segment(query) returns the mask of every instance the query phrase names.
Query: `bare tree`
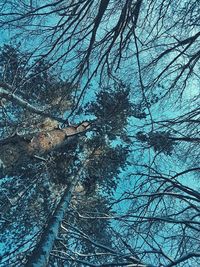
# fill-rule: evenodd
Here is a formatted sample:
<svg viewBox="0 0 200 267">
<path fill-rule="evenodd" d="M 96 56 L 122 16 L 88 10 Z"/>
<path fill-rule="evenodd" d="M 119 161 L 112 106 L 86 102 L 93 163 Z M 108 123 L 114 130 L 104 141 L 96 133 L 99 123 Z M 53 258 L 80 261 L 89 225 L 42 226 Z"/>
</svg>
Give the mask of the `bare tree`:
<svg viewBox="0 0 200 267">
<path fill-rule="evenodd" d="M 199 15 L 200 7 L 197 0 L 180 1 L 162 0 L 112 0 L 30 1 L 3 0 L 0 5 L 0 28 L 10 35 L 10 40 L 14 47 L 8 45 L 1 49 L 0 62 L 0 109 L 1 145 L 0 166 L 2 173 L 2 196 L 0 200 L 2 213 L 2 230 L 12 233 L 14 248 L 9 250 L 10 242 L 6 243 L 1 263 L 13 266 L 33 266 L 37 261 L 37 266 L 62 266 L 66 264 L 73 266 L 199 266 L 199 182 L 196 178 L 199 174 L 199 73 Z M 18 216 L 24 208 L 23 217 Z M 11 223 L 6 228 L 4 223 Z M 77 123 L 70 122 L 74 118 Z M 55 226 L 52 233 L 51 225 Z"/>
</svg>

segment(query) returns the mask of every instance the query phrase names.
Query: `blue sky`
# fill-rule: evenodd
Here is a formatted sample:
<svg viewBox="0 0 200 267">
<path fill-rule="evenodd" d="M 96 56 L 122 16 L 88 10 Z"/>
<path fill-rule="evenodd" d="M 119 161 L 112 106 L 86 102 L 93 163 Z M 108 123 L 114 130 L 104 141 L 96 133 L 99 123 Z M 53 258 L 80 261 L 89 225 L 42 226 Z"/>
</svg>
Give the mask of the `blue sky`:
<svg viewBox="0 0 200 267">
<path fill-rule="evenodd" d="M 183 82 L 182 78 L 176 87 L 171 90 L 166 97 L 162 98 L 168 90 L 174 79 L 176 72 L 170 73 L 158 82 L 151 84 L 145 94 L 147 98 L 151 98 L 153 94 L 157 94 L 159 98 L 161 98 L 159 102 L 151 106 L 149 110 L 152 116 L 148 115 L 146 119 L 141 120 L 131 117 L 127 128 L 131 135 L 135 135 L 139 129 L 147 132 L 152 130 L 151 120 L 157 121 L 173 119 L 199 106 L 199 101 L 194 99 L 199 93 L 199 88 L 200 84 L 199 78 L 192 78 L 187 81 L 186 88 L 180 98 L 180 88 Z M 131 188 L 135 186 L 134 174 L 140 168 L 141 173 L 143 171 L 142 167 L 135 166 L 137 164 L 146 165 L 153 164 L 161 173 L 171 176 L 186 169 L 193 164 L 190 154 L 190 148 L 188 144 L 178 144 L 175 148 L 171 156 L 167 156 L 162 153 L 154 159 L 155 154 L 152 148 L 144 150 L 140 144 L 133 138 L 133 143 L 130 147 L 134 150 L 130 156 L 129 161 L 133 164 L 120 174 L 121 179 L 114 197 L 118 199 L 126 192 L 131 192 Z M 177 34 L 176 30 L 171 29 L 167 23 L 163 30 L 152 26 L 158 17 L 155 17 L 149 24 L 150 27 L 140 33 L 138 28 L 137 32 L 140 39 L 139 46 L 141 52 L 139 55 L 141 69 L 145 68 L 147 62 L 151 62 L 155 56 L 162 52 L 166 48 L 168 44 L 175 42 L 174 34 Z M 133 103 L 140 103 L 143 94 L 139 78 L 138 66 L 135 52 L 134 40 L 131 41 L 129 53 L 127 59 L 123 60 L 121 68 L 116 72 L 116 76 L 122 80 L 126 85 L 131 87 L 131 96 Z M 147 69 L 149 70 L 143 72 L 143 79 L 144 85 L 148 85 L 162 70 L 179 53 L 178 49 Z M 100 89 L 100 79 L 99 74 L 94 76 L 81 101 L 80 104 L 81 106 L 89 101 L 95 101 L 95 95 Z M 199 184 L 195 179 L 195 175 L 191 172 L 177 179 L 180 183 L 196 190 L 199 188 Z M 40 43 L 41 39 L 35 40 L 30 35 L 30 40 L 24 40 L 21 46 L 28 50 L 33 46 Z M 112 17 L 107 24 L 103 23 L 98 33 L 98 38 L 101 38 L 105 32 L 105 27 L 109 28 L 114 24 L 117 14 L 116 12 L 116 17 Z M 115 209 L 121 212 L 129 212 L 129 205 L 132 204 L 132 200 L 116 205 Z M 77 59 L 65 65 L 63 69 L 67 71 L 67 75 L 70 75 L 70 69 L 76 70 Z M 1 44 L 9 42 L 11 35 L 5 30 L 1 35 Z M 85 114 L 72 117 L 72 122 L 78 122 L 89 118 Z M 172 126 L 172 129 L 178 130 L 176 134 L 184 132 L 184 134 L 190 133 L 189 129 Z M 90 74 L 98 63 L 94 55 L 90 63 Z M 189 33 L 180 32 L 178 37 L 183 38 L 185 35 L 190 36 L 197 32 L 195 28 Z M 83 88 L 87 82 L 88 77 L 86 73 L 81 80 L 81 88 Z M 177 65 L 183 64 L 187 61 L 184 55 L 177 61 Z M 50 17 L 48 23 L 56 24 L 57 19 Z M 155 43 L 151 40 L 159 33 L 160 36 Z M 182 152 L 188 155 L 188 160 L 182 158 Z M 104 79 L 103 86 L 113 81 Z M 176 201 L 177 209 L 183 203 Z M 56 56 L 63 53 L 64 46 Z M 155 122 L 154 130 L 160 128 Z M 142 49 L 145 43 L 148 50 Z M 70 53 L 69 57 L 73 58 L 74 54 Z M 42 51 L 46 45 L 43 43 Z M 12 38 L 15 34 L 12 31 Z M 88 45 L 86 40 L 85 46 Z M 160 239 L 162 244 L 164 241 Z M 173 7 L 170 11 L 173 12 Z M 140 22 L 142 23 L 142 17 Z M 143 176 L 141 179 L 145 179 Z M 148 112 L 147 108 L 145 111 Z"/>
</svg>

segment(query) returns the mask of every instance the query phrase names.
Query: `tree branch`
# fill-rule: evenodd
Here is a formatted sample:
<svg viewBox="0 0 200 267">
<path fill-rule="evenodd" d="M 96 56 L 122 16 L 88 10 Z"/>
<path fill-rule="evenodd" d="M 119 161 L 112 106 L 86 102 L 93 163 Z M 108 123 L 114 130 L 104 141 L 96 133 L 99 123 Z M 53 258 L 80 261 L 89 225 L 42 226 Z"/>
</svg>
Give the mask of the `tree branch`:
<svg viewBox="0 0 200 267">
<path fill-rule="evenodd" d="M 200 257 L 200 253 L 196 252 L 198 253 L 193 252 L 191 253 L 187 253 L 189 254 L 184 255 L 178 259 L 174 261 L 174 262 L 167 265 L 165 266 L 168 267 L 172 267 L 180 263 L 189 259 L 193 257 Z"/>
<path fill-rule="evenodd" d="M 59 122 L 64 123 L 65 121 L 64 119 L 53 115 L 51 113 L 47 112 L 43 109 L 40 109 L 36 107 L 29 103 L 25 100 L 13 93 L 13 87 L 10 85 L 6 83 L 0 81 L 0 97 L 5 98 L 5 99 L 17 104 L 22 107 L 28 110 L 33 113 L 40 115 L 44 117 L 48 117 L 58 121 Z"/>
</svg>

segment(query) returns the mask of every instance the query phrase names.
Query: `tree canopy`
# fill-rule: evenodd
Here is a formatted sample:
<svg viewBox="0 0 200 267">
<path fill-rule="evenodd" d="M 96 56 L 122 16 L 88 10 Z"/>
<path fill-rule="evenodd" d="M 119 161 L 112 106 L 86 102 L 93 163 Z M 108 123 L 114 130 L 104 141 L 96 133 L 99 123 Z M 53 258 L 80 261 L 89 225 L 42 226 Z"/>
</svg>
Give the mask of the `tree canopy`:
<svg viewBox="0 0 200 267">
<path fill-rule="evenodd" d="M 51 266 L 114 266 L 183 267 L 200 265 L 199 218 L 200 203 L 199 184 L 200 159 L 199 154 L 200 133 L 199 126 L 199 88 L 200 84 L 199 71 L 199 45 L 200 35 L 199 22 L 200 6 L 197 0 L 176 1 L 166 0 L 86 0 L 32 1 L 2 0 L 0 4 L 0 29 L 1 35 L 0 62 L 0 227 L 2 235 L 0 243 L 0 266 L 40 267 Z"/>
</svg>

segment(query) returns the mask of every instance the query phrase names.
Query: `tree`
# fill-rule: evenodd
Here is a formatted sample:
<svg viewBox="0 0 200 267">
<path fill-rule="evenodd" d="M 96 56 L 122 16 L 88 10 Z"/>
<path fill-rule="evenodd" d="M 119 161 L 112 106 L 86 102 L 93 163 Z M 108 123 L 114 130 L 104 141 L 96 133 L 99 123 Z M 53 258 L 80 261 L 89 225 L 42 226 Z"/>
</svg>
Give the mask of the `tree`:
<svg viewBox="0 0 200 267">
<path fill-rule="evenodd" d="M 136 136 L 137 139 L 142 142 L 146 142 L 149 146 L 154 148 L 154 150 L 159 152 L 163 152 L 169 155 L 171 155 L 171 154 L 173 150 L 173 146 L 178 142 L 197 142 L 197 144 L 200 140 L 197 136 L 197 138 L 193 137 L 178 137 L 172 136 L 170 132 L 151 132 L 147 134 L 143 132 L 138 132 Z"/>
<path fill-rule="evenodd" d="M 60 219 L 61 225 L 58 239 L 51 239 L 52 255 L 46 254 L 50 265 L 91 266 L 155 265 L 160 266 L 199 266 L 199 247 L 198 243 L 199 223 L 199 196 L 198 192 L 199 156 L 198 144 L 199 138 L 199 74 L 199 31 L 198 22 L 199 6 L 197 0 L 180 1 L 162 0 L 86 1 L 32 1 L 25 3 L 14 0 L 8 1 L 1 2 L 0 27 L 10 33 L 10 40 L 15 46 L 6 46 L 2 49 L 0 94 L 1 100 L 1 143 L 3 147 L 3 159 L 0 163 L 3 174 L 2 202 L 8 203 L 9 212 L 3 212 L 3 222 L 11 221 L 10 226 L 6 228 L 7 232 L 13 233 L 13 242 L 7 240 L 3 264 L 26 264 L 28 255 L 37 250 L 42 253 L 38 245 L 49 236 L 48 222 L 62 203 L 62 195 L 71 196 L 71 203 L 66 205 L 67 210 Z M 5 165 L 9 152 L 20 160 L 10 163 L 9 176 L 14 170 L 13 176 L 5 177 L 8 173 Z M 74 186 L 74 193 L 70 195 L 68 191 L 73 182 L 69 179 L 75 177 L 82 170 Z M 34 231 L 28 239 L 25 223 Z M 12 196 L 8 184 L 17 189 Z M 24 216 L 20 219 L 19 213 L 24 207 Z M 20 231 L 14 228 L 21 223 Z M 15 244 L 14 249 L 9 249 L 10 244 Z M 28 215 L 32 211 L 31 224 Z M 112 242 L 107 245 L 108 239 L 109 235 Z M 98 232 L 101 226 L 105 231 Z M 17 219 L 12 222 L 15 213 Z M 83 224 L 87 221 L 89 228 Z M 23 52 L 18 51 L 19 46 Z"/>
<path fill-rule="evenodd" d="M 81 185 L 86 195 L 95 195 L 99 187 L 110 194 L 114 191 L 114 188 L 117 184 L 117 177 L 120 173 L 119 168 L 123 168 L 126 163 L 126 158 L 128 154 L 126 147 L 121 145 L 113 146 L 112 141 L 114 134 L 120 134 L 124 127 L 127 117 L 131 115 L 131 105 L 129 102 L 128 90 L 125 94 L 125 87 L 116 87 L 117 91 L 113 94 L 113 101 L 117 102 L 122 101 L 120 110 L 114 112 L 118 115 L 118 120 L 124 123 L 118 126 L 118 131 L 113 130 L 110 142 L 107 136 L 109 132 L 101 132 L 97 125 L 100 124 L 104 114 L 98 113 L 98 110 L 108 106 L 109 100 L 107 91 L 100 91 L 97 95 L 97 107 L 90 104 L 85 107 L 86 111 L 95 113 L 96 119 L 89 122 L 85 121 L 73 126 L 63 124 L 59 129 L 59 119 L 51 108 L 51 113 L 44 110 L 40 110 L 27 102 L 26 97 L 19 94 L 11 93 L 11 87 L 6 82 L 2 82 L 2 87 L 1 91 L 2 95 L 6 100 L 16 104 L 19 108 L 19 113 L 21 113 L 21 107 L 30 113 L 35 113 L 37 119 L 48 116 L 48 118 L 39 123 L 34 132 L 28 124 L 23 132 L 19 134 L 22 121 L 28 117 L 23 114 L 18 119 L 18 133 L 4 138 L 1 142 L 2 151 L 1 160 L 3 167 L 2 178 L 6 175 L 16 175 L 16 181 L 12 184 L 19 183 L 19 188 L 14 192 L 14 196 L 11 200 L 9 189 L 6 187 L 10 181 L 5 180 L 4 187 L 6 190 L 7 199 L 10 204 L 8 208 L 10 215 L 5 217 L 5 221 L 9 221 L 16 211 L 15 207 L 23 207 L 23 200 L 27 208 L 19 220 L 23 222 L 20 231 L 16 232 L 13 224 L 9 227 L 14 237 L 21 237 L 23 241 L 19 243 L 15 240 L 16 244 L 16 250 L 5 253 L 3 262 L 11 264 L 20 262 L 31 266 L 37 262 L 44 266 L 48 263 L 51 251 L 54 245 L 61 221 L 63 220 L 75 193 Z M 27 262 L 26 255 L 27 251 L 22 249 L 25 243 L 37 242 L 38 238 L 40 240 L 34 249 L 33 254 Z M 35 215 L 31 216 L 32 222 L 27 218 L 34 207 L 31 203 L 35 203 L 38 211 L 43 218 L 38 224 L 38 218 L 33 219 Z M 31 93 L 29 101 L 35 103 L 33 91 L 38 87 L 31 89 L 32 84 L 37 85 L 33 79 L 31 85 L 26 84 L 20 91 L 26 90 L 28 85 Z M 27 231 L 24 225 L 29 225 L 30 230 L 36 228 L 35 233 L 32 237 L 32 242 L 26 239 Z M 45 94 L 47 102 L 51 93 L 48 83 L 46 87 L 42 87 L 43 82 L 38 78 L 38 86 L 44 90 L 48 90 Z M 86 141 L 81 135 L 92 129 L 94 134 Z M 109 120 L 104 122 L 106 128 L 113 124 L 111 116 Z M 39 102 L 43 99 L 42 94 L 40 94 Z M 34 179 L 30 186 L 29 185 L 31 179 Z M 48 202 L 44 198 L 48 195 Z M 9 129 L 5 122 L 5 128 Z M 100 225 L 104 224 L 100 220 Z M 65 120 L 60 119 L 61 123 Z M 29 179 L 25 178 L 28 174 Z M 102 103 L 102 97 L 105 99 Z M 47 242 L 49 245 L 47 251 Z M 48 79 L 46 75 L 45 81 Z M 21 212 L 17 209 L 17 213 Z M 97 225 L 94 229 L 98 229 Z"/>
<path fill-rule="evenodd" d="M 130 204 L 130 208 L 122 213 L 117 219 L 122 232 L 127 234 L 122 235 L 129 248 L 135 251 L 141 252 L 140 256 L 144 259 L 151 259 L 151 263 L 158 266 L 190 266 L 199 264 L 199 245 L 197 241 L 199 234 L 199 222 L 198 218 L 199 194 L 192 186 L 187 186 L 183 185 L 182 181 L 188 174 L 192 175 L 193 172 L 200 172 L 199 168 L 188 169 L 174 175 L 169 175 L 160 173 L 155 169 L 148 166 L 138 166 L 138 171 L 131 174 L 133 186 L 122 195 L 121 199 L 113 201 L 113 205 L 117 207 L 129 200 Z"/>
</svg>

